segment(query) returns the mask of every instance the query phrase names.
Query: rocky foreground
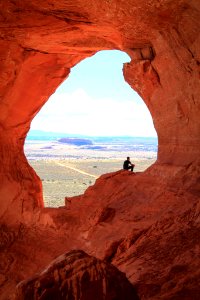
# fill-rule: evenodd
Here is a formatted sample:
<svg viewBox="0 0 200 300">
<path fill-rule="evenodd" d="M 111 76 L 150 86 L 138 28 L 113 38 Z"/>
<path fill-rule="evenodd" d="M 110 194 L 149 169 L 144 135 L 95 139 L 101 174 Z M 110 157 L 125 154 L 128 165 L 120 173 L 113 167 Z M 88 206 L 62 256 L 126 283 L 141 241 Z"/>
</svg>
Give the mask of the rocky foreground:
<svg viewBox="0 0 200 300">
<path fill-rule="evenodd" d="M 50 0 L 46 1 L 32 0 L 28 1 L 6 0 L 0 2 L 0 162 L 0 300 L 14 299 L 17 293 L 22 300 L 28 290 L 37 291 L 40 300 L 50 299 L 54 296 L 46 297 L 49 288 L 56 286 L 51 277 L 37 277 L 47 274 L 45 268 L 60 255 L 73 250 L 83 251 L 102 263 L 113 264 L 118 270 L 115 274 L 111 272 L 111 282 L 119 282 L 115 279 L 122 270 L 140 299 L 191 300 L 199 299 L 200 258 L 199 233 L 200 163 L 200 35 L 200 0 L 139 0 L 74 0 Z M 130 63 L 124 64 L 123 71 L 124 77 L 131 87 L 136 90 L 145 102 L 151 114 L 158 137 L 158 155 L 156 163 L 143 173 L 116 172 L 100 177 L 94 186 L 89 188 L 83 196 L 66 199 L 66 206 L 56 209 L 44 208 L 41 180 L 29 165 L 24 153 L 24 142 L 33 118 L 56 89 L 68 76 L 72 67 L 82 60 L 100 51 L 115 49 L 125 51 L 131 58 Z M 61 293 L 61 287 L 66 286 L 66 274 L 60 275 L 55 264 L 54 279 L 60 282 L 56 287 L 56 293 Z M 73 289 L 73 294 L 65 293 L 65 299 L 81 299 L 81 295 L 86 295 L 80 286 Z M 96 293 L 109 300 L 119 299 L 114 296 L 106 296 L 105 284 L 99 284 L 103 290 Z M 89 266 L 87 278 L 92 278 L 93 267 Z M 30 286 L 20 282 L 27 279 Z M 33 289 L 33 278 L 38 278 Z M 19 291 L 19 286 L 26 288 Z M 80 291 L 79 297 L 74 295 Z M 41 283 L 41 289 L 36 286 Z"/>
<path fill-rule="evenodd" d="M 51 263 L 45 271 L 27 281 L 23 281 L 17 286 L 16 299 L 32 300 L 41 299 L 80 299 L 84 300 L 95 299 L 99 300 L 108 299 L 138 300 L 139 299 L 133 287 L 127 279 L 124 274 L 120 272 L 113 266 L 88 255 L 82 251 L 75 250 L 61 256 Z"/>
<path fill-rule="evenodd" d="M 66 198 L 66 206 L 57 209 L 51 208 L 45 208 L 35 215 L 35 224 L 31 226 L 21 224 L 14 230 L 6 226 L 1 228 L 1 262 L 3 269 L 1 293 L 3 299 L 14 296 L 15 285 L 22 280 L 31 278 L 27 281 L 22 283 L 18 289 L 17 299 L 31 299 L 29 290 L 38 289 L 38 281 L 40 288 L 36 295 L 43 293 L 50 295 L 49 289 L 56 289 L 57 293 L 62 293 L 66 280 L 64 275 L 70 264 L 66 259 L 62 264 L 63 272 L 59 271 L 60 280 L 56 279 L 58 271 L 56 266 L 60 259 L 52 263 L 51 271 L 53 275 L 49 276 L 46 270 L 39 275 L 35 275 L 50 263 L 49 262 L 67 251 L 81 249 L 90 255 L 101 260 L 103 264 L 113 265 L 125 274 L 137 293 L 138 299 L 190 299 L 194 300 L 199 298 L 200 275 L 199 271 L 200 259 L 199 253 L 200 231 L 200 207 L 199 198 L 194 189 L 194 183 L 192 179 L 187 189 L 182 182 L 182 188 L 177 189 L 174 183 L 174 178 L 178 182 L 182 173 L 187 169 L 174 170 L 173 177 L 160 179 L 151 168 L 144 173 L 134 173 L 127 171 L 120 171 L 104 175 L 99 178 L 94 186 L 88 188 L 84 195 L 70 198 Z M 57 299 L 87 299 L 76 296 L 83 292 L 78 283 L 73 288 L 73 297 Z M 95 267 L 91 262 L 87 268 L 89 279 L 93 277 Z M 73 275 L 81 280 L 81 278 L 71 265 Z M 74 255 L 74 264 L 79 265 L 78 261 Z M 51 276 L 54 276 L 56 283 L 52 281 Z M 111 273 L 110 280 L 115 281 Z M 115 299 L 109 296 L 105 299 Z M 121 297 L 116 299 L 130 299 Z"/>
</svg>

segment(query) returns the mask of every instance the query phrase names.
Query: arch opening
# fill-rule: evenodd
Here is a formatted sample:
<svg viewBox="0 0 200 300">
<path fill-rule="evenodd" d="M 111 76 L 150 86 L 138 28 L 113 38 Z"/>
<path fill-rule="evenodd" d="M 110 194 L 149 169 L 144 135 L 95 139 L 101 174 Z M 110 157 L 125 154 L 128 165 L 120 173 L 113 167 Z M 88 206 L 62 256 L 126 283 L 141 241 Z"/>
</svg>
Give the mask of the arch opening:
<svg viewBox="0 0 200 300">
<path fill-rule="evenodd" d="M 136 165 L 135 171 L 143 171 L 155 161 L 157 156 L 157 137 L 150 114 L 144 102 L 132 88 L 125 82 L 122 71 L 122 64 L 130 61 L 129 56 L 123 52 L 115 50 L 110 51 L 100 51 L 93 56 L 84 60 L 73 68 L 69 77 L 50 98 L 33 120 L 25 145 L 25 154 L 30 164 L 41 178 L 43 186 L 43 194 L 45 206 L 52 207 L 63 206 L 65 197 L 76 196 L 83 193 L 87 187 L 93 184 L 100 175 L 122 169 L 123 160 L 129 155 Z"/>
</svg>

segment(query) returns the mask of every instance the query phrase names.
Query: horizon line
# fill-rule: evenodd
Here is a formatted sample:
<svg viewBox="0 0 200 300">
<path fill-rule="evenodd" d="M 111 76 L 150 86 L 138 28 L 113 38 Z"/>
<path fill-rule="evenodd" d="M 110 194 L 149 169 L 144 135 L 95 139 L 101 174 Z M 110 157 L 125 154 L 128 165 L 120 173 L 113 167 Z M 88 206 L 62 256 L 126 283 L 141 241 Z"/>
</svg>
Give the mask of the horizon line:
<svg viewBox="0 0 200 300">
<path fill-rule="evenodd" d="M 28 133 L 27 134 L 27 138 L 30 133 L 31 135 L 31 132 L 38 132 L 48 134 L 57 134 L 61 135 L 61 134 L 65 135 L 69 135 L 72 139 L 73 136 L 75 138 L 79 136 L 86 137 L 102 137 L 102 138 L 121 137 L 139 138 L 157 138 L 157 136 L 149 136 L 131 135 L 98 135 L 100 134 L 94 135 L 78 133 L 68 133 L 56 131 L 49 131 L 37 129 L 30 129 Z"/>
</svg>

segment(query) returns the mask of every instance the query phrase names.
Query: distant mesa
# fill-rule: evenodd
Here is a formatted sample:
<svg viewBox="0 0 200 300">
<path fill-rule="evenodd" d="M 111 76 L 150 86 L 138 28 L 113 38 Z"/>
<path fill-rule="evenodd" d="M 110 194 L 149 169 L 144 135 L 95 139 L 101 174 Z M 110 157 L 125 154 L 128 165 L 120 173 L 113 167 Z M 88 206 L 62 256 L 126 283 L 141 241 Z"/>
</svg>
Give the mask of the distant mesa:
<svg viewBox="0 0 200 300">
<path fill-rule="evenodd" d="M 88 139 L 80 138 L 62 138 L 58 139 L 58 142 L 67 144 L 79 146 L 88 145 L 92 145 L 92 141 Z"/>
<path fill-rule="evenodd" d="M 45 146 L 40 149 L 53 149 L 53 146 Z"/>
<path fill-rule="evenodd" d="M 84 149 L 95 150 L 107 150 L 107 147 L 94 145 L 91 146 L 90 144 L 89 146 L 83 147 Z"/>
</svg>

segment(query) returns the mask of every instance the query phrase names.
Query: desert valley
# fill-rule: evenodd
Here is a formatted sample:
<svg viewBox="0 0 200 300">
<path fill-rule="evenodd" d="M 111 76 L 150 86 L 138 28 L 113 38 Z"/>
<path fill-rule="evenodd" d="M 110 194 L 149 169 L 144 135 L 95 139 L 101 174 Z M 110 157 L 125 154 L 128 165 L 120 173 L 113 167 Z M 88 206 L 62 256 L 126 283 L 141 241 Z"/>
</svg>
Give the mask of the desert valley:
<svg viewBox="0 0 200 300">
<path fill-rule="evenodd" d="M 65 197 L 69 197 L 83 194 L 88 187 L 94 184 L 97 178 L 104 174 L 114 172 L 123 168 L 123 161 L 130 155 L 135 166 L 134 172 L 142 172 L 155 162 L 157 154 L 157 138 L 105 137 L 101 137 L 64 138 L 57 138 L 64 135 L 61 134 L 32 131 L 28 136 L 25 146 L 25 152 L 30 164 L 34 169 L 42 181 L 45 206 L 54 207 L 63 206 Z M 90 141 L 89 146 L 87 141 Z"/>
</svg>

